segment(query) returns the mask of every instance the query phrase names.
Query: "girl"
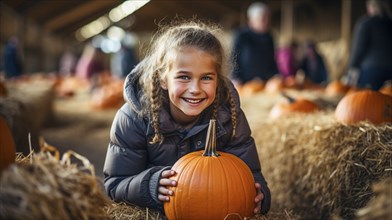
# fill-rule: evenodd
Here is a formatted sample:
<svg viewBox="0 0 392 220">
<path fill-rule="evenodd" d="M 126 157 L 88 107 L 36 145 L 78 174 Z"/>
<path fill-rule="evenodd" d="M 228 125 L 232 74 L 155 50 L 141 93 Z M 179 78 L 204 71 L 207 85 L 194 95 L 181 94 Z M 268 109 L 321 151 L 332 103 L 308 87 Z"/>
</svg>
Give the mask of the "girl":
<svg viewBox="0 0 392 220">
<path fill-rule="evenodd" d="M 217 149 L 238 156 L 249 166 L 253 173 L 255 181 L 255 189 L 258 193 L 255 199 L 255 213 L 267 213 L 270 207 L 270 192 L 266 182 L 261 172 L 260 164 L 254 140 L 250 135 L 251 131 L 245 116 L 240 107 L 238 95 L 227 75 L 228 71 L 225 54 L 222 45 L 218 39 L 219 29 L 200 22 L 193 21 L 170 26 L 167 30 L 161 29 L 153 40 L 153 44 L 146 56 L 141 62 L 126 78 L 124 92 L 126 103 L 117 113 L 114 119 L 110 135 L 110 142 L 104 165 L 104 185 L 109 196 L 116 202 L 124 201 L 130 203 L 163 211 L 163 202 L 168 201 L 173 194 L 166 186 L 176 186 L 177 182 L 167 179 L 176 173 L 169 169 L 179 158 L 190 152 L 204 149 L 207 130 L 210 119 L 215 118 L 217 122 Z"/>
</svg>

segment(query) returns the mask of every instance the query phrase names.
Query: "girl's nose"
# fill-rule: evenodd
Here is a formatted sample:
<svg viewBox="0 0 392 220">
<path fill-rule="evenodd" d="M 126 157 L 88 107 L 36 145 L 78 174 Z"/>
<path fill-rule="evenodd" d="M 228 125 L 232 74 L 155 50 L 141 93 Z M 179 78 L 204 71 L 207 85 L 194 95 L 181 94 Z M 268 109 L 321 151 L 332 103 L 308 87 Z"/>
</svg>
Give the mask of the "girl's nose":
<svg viewBox="0 0 392 220">
<path fill-rule="evenodd" d="M 197 80 L 195 80 L 190 84 L 189 91 L 189 92 L 193 94 L 195 93 L 199 93 L 201 91 L 199 83 Z"/>
</svg>

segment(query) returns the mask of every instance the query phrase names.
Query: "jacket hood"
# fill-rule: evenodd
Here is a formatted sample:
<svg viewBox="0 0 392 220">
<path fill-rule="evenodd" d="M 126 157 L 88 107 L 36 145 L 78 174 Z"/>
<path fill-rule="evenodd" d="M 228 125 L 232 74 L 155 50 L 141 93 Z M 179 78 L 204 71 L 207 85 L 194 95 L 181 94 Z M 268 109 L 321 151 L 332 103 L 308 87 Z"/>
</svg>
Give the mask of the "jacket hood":
<svg viewBox="0 0 392 220">
<path fill-rule="evenodd" d="M 139 64 L 128 74 L 125 80 L 124 85 L 124 89 L 123 93 L 124 99 L 129 105 L 131 109 L 138 113 L 142 110 L 142 107 L 140 102 L 141 92 L 141 87 L 139 83 L 139 78 L 140 80 L 141 73 L 139 70 Z"/>
</svg>

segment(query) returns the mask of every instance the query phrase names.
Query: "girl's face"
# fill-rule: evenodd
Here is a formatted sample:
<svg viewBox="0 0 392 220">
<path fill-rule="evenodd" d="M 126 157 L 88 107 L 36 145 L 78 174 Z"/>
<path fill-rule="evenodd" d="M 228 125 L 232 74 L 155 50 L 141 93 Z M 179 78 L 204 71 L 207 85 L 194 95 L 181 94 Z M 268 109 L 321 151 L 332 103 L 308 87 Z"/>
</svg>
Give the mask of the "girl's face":
<svg viewBox="0 0 392 220">
<path fill-rule="evenodd" d="M 180 50 L 176 55 L 172 63 L 166 76 L 166 81 L 162 83 L 162 87 L 168 90 L 168 93 L 170 101 L 170 111 L 175 121 L 183 125 L 188 125 L 196 120 L 203 110 L 204 110 L 214 102 L 216 94 L 218 75 L 216 71 L 214 59 L 210 54 L 193 47 L 187 47 Z"/>
</svg>

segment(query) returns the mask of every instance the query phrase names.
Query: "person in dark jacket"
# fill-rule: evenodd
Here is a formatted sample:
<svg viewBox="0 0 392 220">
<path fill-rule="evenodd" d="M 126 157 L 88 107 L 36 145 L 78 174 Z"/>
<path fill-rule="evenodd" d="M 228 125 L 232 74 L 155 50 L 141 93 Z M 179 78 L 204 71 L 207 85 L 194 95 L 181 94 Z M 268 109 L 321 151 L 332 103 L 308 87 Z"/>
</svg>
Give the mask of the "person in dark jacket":
<svg viewBox="0 0 392 220">
<path fill-rule="evenodd" d="M 16 37 L 11 37 L 4 49 L 4 67 L 5 77 L 8 78 L 15 78 L 21 76 L 23 73 L 23 68 L 21 60 L 18 49 L 19 45 L 19 39 Z"/>
<path fill-rule="evenodd" d="M 304 45 L 305 53 L 304 51 L 304 56 L 301 61 L 300 67 L 303 71 L 305 75 L 305 78 L 309 80 L 314 83 L 323 85 L 327 84 L 328 80 L 328 72 L 324 62 L 323 58 L 319 52 L 317 50 L 316 43 L 312 41 L 307 41 Z"/>
<path fill-rule="evenodd" d="M 355 78 L 354 82 L 349 82 L 361 88 L 366 87 L 377 91 L 382 86 L 384 82 L 392 79 L 392 45 L 391 41 L 392 37 L 392 20 L 388 11 L 387 1 L 383 0 L 367 0 L 367 12 L 368 16 L 362 17 L 357 23 L 355 27 L 353 43 L 349 66 L 349 74 L 351 78 Z M 359 74 L 359 77 L 354 77 Z"/>
<path fill-rule="evenodd" d="M 216 119 L 216 132 L 217 149 L 237 156 L 245 162 L 253 173 L 257 195 L 255 199 L 255 213 L 267 213 L 270 207 L 270 192 L 267 183 L 262 174 L 256 146 L 248 122 L 240 106 L 238 94 L 228 77 L 228 64 L 224 49 L 221 44 L 219 38 L 220 29 L 201 22 L 192 21 L 170 26 L 165 30 L 163 26 L 154 40 L 150 51 L 125 79 L 124 92 L 125 103 L 118 111 L 113 121 L 110 136 L 110 141 L 104 165 L 104 183 L 107 194 L 116 202 L 123 201 L 137 205 L 163 211 L 163 202 L 168 201 L 174 193 L 166 187 L 176 186 L 176 182 L 168 179 L 176 173 L 170 168 L 178 159 L 191 152 L 204 149 L 205 140 L 210 119 Z"/>
<path fill-rule="evenodd" d="M 235 64 L 231 77 L 235 85 L 241 85 L 255 79 L 260 79 L 266 81 L 276 74 L 278 74 L 278 70 L 275 58 L 275 45 L 273 37 L 269 29 L 270 21 L 270 12 L 268 6 L 260 2 L 254 2 L 249 6 L 247 11 L 248 21 L 248 26 L 240 29 L 236 31 L 233 42 L 232 54 L 232 58 Z"/>
</svg>

